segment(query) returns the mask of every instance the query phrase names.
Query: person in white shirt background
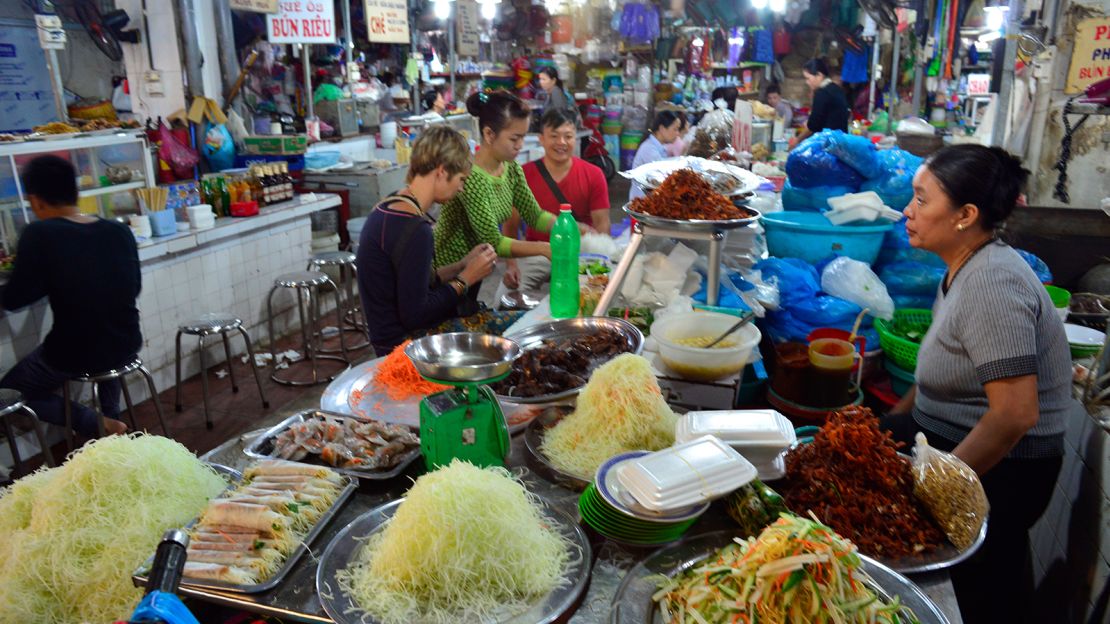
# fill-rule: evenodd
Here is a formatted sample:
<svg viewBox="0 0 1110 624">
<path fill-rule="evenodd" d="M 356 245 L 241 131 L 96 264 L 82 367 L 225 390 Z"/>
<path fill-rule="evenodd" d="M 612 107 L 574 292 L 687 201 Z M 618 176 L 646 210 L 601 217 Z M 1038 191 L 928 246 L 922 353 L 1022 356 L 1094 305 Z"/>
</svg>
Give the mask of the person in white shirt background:
<svg viewBox="0 0 1110 624">
<path fill-rule="evenodd" d="M 665 159 L 669 157 L 666 146 L 679 139 L 682 121 L 680 114 L 674 111 L 665 110 L 657 113 L 650 128 L 650 133 L 640 145 L 637 151 L 632 165 L 633 169 L 642 165 Z M 634 183 L 630 190 L 629 201 L 644 196 L 643 191 Z"/>
</svg>

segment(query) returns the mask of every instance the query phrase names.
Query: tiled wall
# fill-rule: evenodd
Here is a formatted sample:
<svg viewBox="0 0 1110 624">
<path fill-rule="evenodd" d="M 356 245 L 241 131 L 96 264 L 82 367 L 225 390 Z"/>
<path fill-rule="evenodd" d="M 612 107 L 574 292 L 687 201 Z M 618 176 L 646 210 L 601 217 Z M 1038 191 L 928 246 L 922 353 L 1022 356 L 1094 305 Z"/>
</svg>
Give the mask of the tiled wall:
<svg viewBox="0 0 1110 624">
<path fill-rule="evenodd" d="M 277 274 L 304 270 L 311 251 L 310 220 L 306 217 L 206 247 L 198 252 L 144 263 L 142 270 L 143 287 L 139 300 L 144 344 L 140 355 L 153 375 L 157 389 L 164 390 L 174 386 L 175 338 L 179 324 L 206 312 L 228 313 L 243 320 L 257 350 L 268 344 L 266 322 L 266 298 Z M 51 326 L 51 315 L 44 301 L 29 308 L 0 316 L 0 374 L 39 345 Z M 279 336 L 289 331 L 289 324 L 296 322 L 293 293 L 283 290 L 274 297 L 275 331 Z M 187 378 L 198 373 L 197 338 L 185 336 L 183 340 L 183 376 Z M 222 343 L 213 340 L 207 354 L 210 366 L 225 360 Z M 145 400 L 149 395 L 145 386 L 135 380 L 130 385 L 135 401 Z M 233 337 L 231 345 L 235 356 L 245 352 L 242 339 Z M 324 301 L 324 310 L 335 306 L 329 295 Z"/>
<path fill-rule="evenodd" d="M 1066 453 L 1054 495 L 1045 514 L 1031 532 L 1034 576 L 1037 588 L 1034 598 L 1035 616 L 1029 621 L 1051 623 L 1102 624 L 1110 622 L 1110 434 L 1092 418 L 1083 418 L 1069 424 L 1066 439 Z"/>
</svg>

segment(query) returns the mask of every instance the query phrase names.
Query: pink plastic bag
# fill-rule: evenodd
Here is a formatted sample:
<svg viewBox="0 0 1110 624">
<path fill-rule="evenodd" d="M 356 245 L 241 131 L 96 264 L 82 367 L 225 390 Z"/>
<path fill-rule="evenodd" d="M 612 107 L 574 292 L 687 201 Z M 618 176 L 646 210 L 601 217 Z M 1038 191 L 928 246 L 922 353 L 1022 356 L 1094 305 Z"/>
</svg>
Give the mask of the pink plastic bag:
<svg viewBox="0 0 1110 624">
<path fill-rule="evenodd" d="M 199 161 L 199 154 L 179 141 L 165 124 L 161 124 L 158 129 L 159 139 L 161 143 L 159 150 L 159 157 L 169 164 L 178 178 L 192 177 L 192 171 Z"/>
</svg>

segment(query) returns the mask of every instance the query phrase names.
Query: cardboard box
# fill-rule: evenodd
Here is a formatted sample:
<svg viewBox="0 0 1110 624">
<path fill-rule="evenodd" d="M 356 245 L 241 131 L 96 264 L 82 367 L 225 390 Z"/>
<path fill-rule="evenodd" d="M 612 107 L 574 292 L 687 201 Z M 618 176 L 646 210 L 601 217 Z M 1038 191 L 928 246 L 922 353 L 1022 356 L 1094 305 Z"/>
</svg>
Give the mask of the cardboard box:
<svg viewBox="0 0 1110 624">
<path fill-rule="evenodd" d="M 295 135 L 255 136 L 249 136 L 244 139 L 244 150 L 247 154 L 258 155 L 292 155 L 305 153 L 307 148 L 307 134 Z"/>
</svg>

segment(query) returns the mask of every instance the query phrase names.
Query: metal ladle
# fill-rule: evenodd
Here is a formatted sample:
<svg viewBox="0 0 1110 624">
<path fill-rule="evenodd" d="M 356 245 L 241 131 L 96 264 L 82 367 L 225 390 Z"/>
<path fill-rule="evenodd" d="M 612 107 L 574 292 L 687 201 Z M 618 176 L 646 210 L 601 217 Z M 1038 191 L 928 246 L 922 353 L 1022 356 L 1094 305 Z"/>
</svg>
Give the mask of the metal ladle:
<svg viewBox="0 0 1110 624">
<path fill-rule="evenodd" d="M 754 312 L 750 312 L 744 316 L 736 323 L 718 337 L 703 348 L 711 348 L 728 336 L 754 320 L 755 316 Z"/>
</svg>

